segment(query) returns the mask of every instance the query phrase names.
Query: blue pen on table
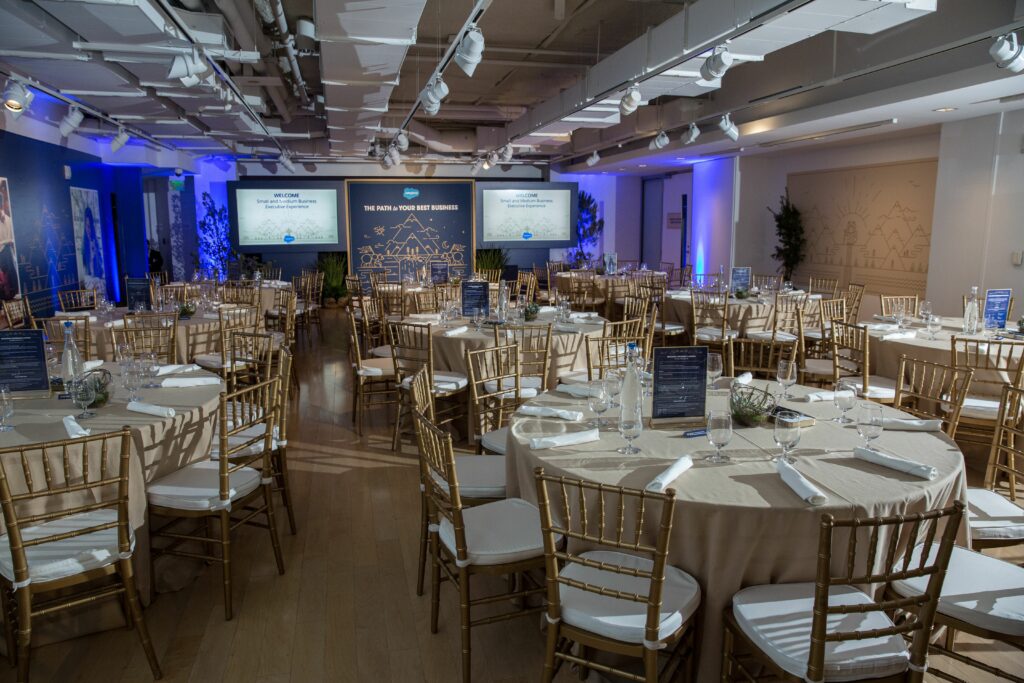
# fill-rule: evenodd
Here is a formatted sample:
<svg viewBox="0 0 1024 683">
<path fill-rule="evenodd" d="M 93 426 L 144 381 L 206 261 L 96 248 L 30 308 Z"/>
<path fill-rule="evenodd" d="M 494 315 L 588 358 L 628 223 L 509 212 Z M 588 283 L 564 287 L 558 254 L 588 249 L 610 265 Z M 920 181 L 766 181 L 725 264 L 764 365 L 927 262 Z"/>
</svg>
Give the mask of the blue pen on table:
<svg viewBox="0 0 1024 683">
<path fill-rule="evenodd" d="M 686 431 L 681 435 L 685 438 L 691 438 L 703 436 L 706 436 L 707 432 L 706 429 L 697 429 Z"/>
</svg>

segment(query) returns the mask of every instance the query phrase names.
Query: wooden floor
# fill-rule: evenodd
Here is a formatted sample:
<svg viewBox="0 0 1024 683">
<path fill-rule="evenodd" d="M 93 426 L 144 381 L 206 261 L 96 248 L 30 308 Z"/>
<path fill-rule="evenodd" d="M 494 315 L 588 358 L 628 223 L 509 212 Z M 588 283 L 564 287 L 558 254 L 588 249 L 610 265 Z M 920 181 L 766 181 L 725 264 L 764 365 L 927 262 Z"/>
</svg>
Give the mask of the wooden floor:
<svg viewBox="0 0 1024 683">
<path fill-rule="evenodd" d="M 198 580 L 180 592 L 159 595 L 145 613 L 167 681 L 278 683 L 329 681 L 388 682 L 460 680 L 457 596 L 450 587 L 443 587 L 440 633 L 429 634 L 429 598 L 414 594 L 419 506 L 416 455 L 409 445 L 401 455 L 391 452 L 386 416 L 376 415 L 369 437 L 360 442 L 351 428 L 351 397 L 340 315 L 327 313 L 323 343 L 298 347 L 296 366 L 301 385 L 290 426 L 289 458 L 299 529 L 297 536 L 288 535 L 283 514 L 279 517 L 287 574 L 278 576 L 265 530 L 242 529 L 234 543 L 235 619 L 224 622 L 219 567 L 207 568 Z M 135 632 L 121 629 L 35 649 L 32 654 L 32 682 L 103 681 L 147 681 L 152 679 Z M 544 645 L 537 615 L 473 630 L 473 681 L 539 681 Z M 1024 654 L 962 638 L 962 650 L 982 653 L 993 663 L 1024 674 Z M 973 671 L 959 674 L 972 683 L 995 679 Z M 14 680 L 14 672 L 0 663 L 0 683 Z M 577 680 L 566 668 L 558 681 Z M 1006 554 L 1020 563 L 1024 553 Z"/>
</svg>

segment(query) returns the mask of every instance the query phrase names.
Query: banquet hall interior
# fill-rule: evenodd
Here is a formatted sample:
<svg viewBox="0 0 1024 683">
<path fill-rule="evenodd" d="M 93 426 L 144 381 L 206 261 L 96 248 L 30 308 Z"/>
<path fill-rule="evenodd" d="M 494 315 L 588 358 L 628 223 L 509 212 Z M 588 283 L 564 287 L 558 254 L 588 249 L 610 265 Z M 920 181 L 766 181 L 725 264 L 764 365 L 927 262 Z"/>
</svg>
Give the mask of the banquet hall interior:
<svg viewBox="0 0 1024 683">
<path fill-rule="evenodd" d="M 0 631 L 0 681 L 360 682 L 679 681 L 1024 681 L 1024 305 L 1024 90 L 1024 0 L 0 0 Z"/>
</svg>

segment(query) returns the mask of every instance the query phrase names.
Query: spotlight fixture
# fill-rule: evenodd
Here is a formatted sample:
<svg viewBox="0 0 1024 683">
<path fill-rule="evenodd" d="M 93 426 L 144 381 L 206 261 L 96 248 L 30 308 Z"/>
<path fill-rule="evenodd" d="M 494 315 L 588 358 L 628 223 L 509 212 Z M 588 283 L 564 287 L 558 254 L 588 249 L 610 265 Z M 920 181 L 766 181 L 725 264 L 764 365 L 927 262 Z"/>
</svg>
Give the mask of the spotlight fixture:
<svg viewBox="0 0 1024 683">
<path fill-rule="evenodd" d="M 668 135 L 663 131 L 653 138 L 649 144 L 649 150 L 659 150 L 667 146 L 670 141 Z"/>
<path fill-rule="evenodd" d="M 130 137 L 129 133 L 124 128 L 120 128 L 119 131 L 111 141 L 110 144 L 110 151 L 114 153 L 118 152 L 129 141 Z"/>
<path fill-rule="evenodd" d="M 681 137 L 682 142 L 686 145 L 693 144 L 700 135 L 700 130 L 695 123 L 691 123 Z"/>
<path fill-rule="evenodd" d="M 407 134 L 403 131 L 399 131 L 395 139 L 395 145 L 397 149 L 401 152 L 406 152 L 409 148 L 409 140 Z"/>
<path fill-rule="evenodd" d="M 1019 43 L 1015 33 L 1008 33 L 997 38 L 989 50 L 989 54 L 999 68 L 1007 69 L 1014 73 L 1019 73 L 1024 71 L 1024 49 Z"/>
<path fill-rule="evenodd" d="M 622 97 L 619 104 L 620 116 L 627 116 L 636 111 L 642 99 L 641 91 L 637 85 L 632 85 Z"/>
<path fill-rule="evenodd" d="M 474 162 L 471 170 L 471 174 L 475 176 L 479 173 L 484 164 L 484 160 L 477 158 Z"/>
<path fill-rule="evenodd" d="M 198 51 L 194 51 L 190 54 L 182 54 L 174 56 L 168 74 L 168 79 L 178 79 L 187 87 L 192 87 L 201 81 L 199 74 L 206 72 L 209 68 L 207 64 Z"/>
<path fill-rule="evenodd" d="M 401 156 L 399 151 L 396 145 L 392 145 L 389 147 L 386 157 L 391 161 L 393 165 L 401 165 Z"/>
<path fill-rule="evenodd" d="M 496 151 L 492 151 L 487 155 L 487 160 L 492 167 L 497 165 L 499 162 L 499 155 Z"/>
<path fill-rule="evenodd" d="M 391 158 L 387 153 L 381 159 L 381 164 L 384 169 L 390 169 L 394 164 Z"/>
<path fill-rule="evenodd" d="M 468 77 L 472 77 L 477 66 L 481 61 L 485 43 L 483 34 L 477 26 L 471 25 L 463 37 L 454 55 L 454 61 Z"/>
<path fill-rule="evenodd" d="M 705 60 L 700 69 L 700 73 L 703 80 L 710 81 L 720 79 L 732 65 L 734 61 L 733 57 L 726 46 L 720 46 L 715 48 L 711 55 Z"/>
<path fill-rule="evenodd" d="M 586 161 L 587 167 L 592 167 L 598 163 L 601 158 L 598 152 L 595 150 L 587 157 Z"/>
<path fill-rule="evenodd" d="M 3 103 L 5 108 L 12 114 L 15 119 L 28 110 L 34 97 L 34 93 L 22 83 L 13 79 L 8 79 L 7 85 L 3 93 Z"/>
<path fill-rule="evenodd" d="M 730 114 L 726 113 L 719 121 L 718 126 L 726 136 L 735 142 L 739 137 L 739 131 L 737 126 L 731 121 Z"/>
<path fill-rule="evenodd" d="M 71 106 L 68 111 L 59 124 L 60 137 L 67 138 L 80 126 L 84 119 L 84 114 L 80 108 L 76 106 Z"/>
<path fill-rule="evenodd" d="M 428 83 L 421 94 L 421 101 L 426 111 L 429 115 L 434 116 L 439 110 L 441 102 L 449 95 L 449 88 L 440 75 L 438 75 Z"/>
<path fill-rule="evenodd" d="M 278 161 L 279 165 L 281 166 L 289 172 L 294 174 L 295 168 L 294 164 L 290 157 L 287 153 L 283 153 L 279 156 Z"/>
<path fill-rule="evenodd" d="M 482 169 L 485 170 L 489 170 L 492 168 L 493 164 L 491 163 L 489 158 L 483 160 L 482 165 Z"/>
<path fill-rule="evenodd" d="M 511 144 L 507 144 L 500 149 L 500 154 L 502 161 L 506 162 L 510 162 L 513 158 L 514 154 L 514 150 Z"/>
</svg>

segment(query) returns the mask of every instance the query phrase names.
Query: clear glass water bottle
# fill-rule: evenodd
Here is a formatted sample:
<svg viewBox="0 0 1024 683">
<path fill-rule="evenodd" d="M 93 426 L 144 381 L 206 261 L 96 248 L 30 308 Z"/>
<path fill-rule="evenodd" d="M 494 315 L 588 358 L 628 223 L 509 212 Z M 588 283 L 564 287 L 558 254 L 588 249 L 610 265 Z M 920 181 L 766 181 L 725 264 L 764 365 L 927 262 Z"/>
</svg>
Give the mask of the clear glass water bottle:
<svg viewBox="0 0 1024 683">
<path fill-rule="evenodd" d="M 967 297 L 966 304 L 964 308 L 963 333 L 969 335 L 976 335 L 979 331 L 979 290 L 978 286 L 972 286 L 970 294 Z"/>
<path fill-rule="evenodd" d="M 633 441 L 640 436 L 643 430 L 643 392 L 642 379 L 637 361 L 639 353 L 635 342 L 630 342 L 627 346 L 626 354 L 627 364 L 622 376 L 619 398 L 620 410 L 619 432 L 628 444 L 617 452 L 625 454 L 635 454 L 640 451 L 632 445 Z"/>
<path fill-rule="evenodd" d="M 496 316 L 499 321 L 505 321 L 507 318 L 509 298 L 507 284 L 505 281 L 500 281 L 497 305 L 497 314 Z"/>
<path fill-rule="evenodd" d="M 62 362 L 61 375 L 65 386 L 69 386 L 72 381 L 80 376 L 84 370 L 83 362 L 75 341 L 73 331 L 73 323 L 67 320 L 64 324 L 64 344 L 61 362 Z"/>
</svg>

